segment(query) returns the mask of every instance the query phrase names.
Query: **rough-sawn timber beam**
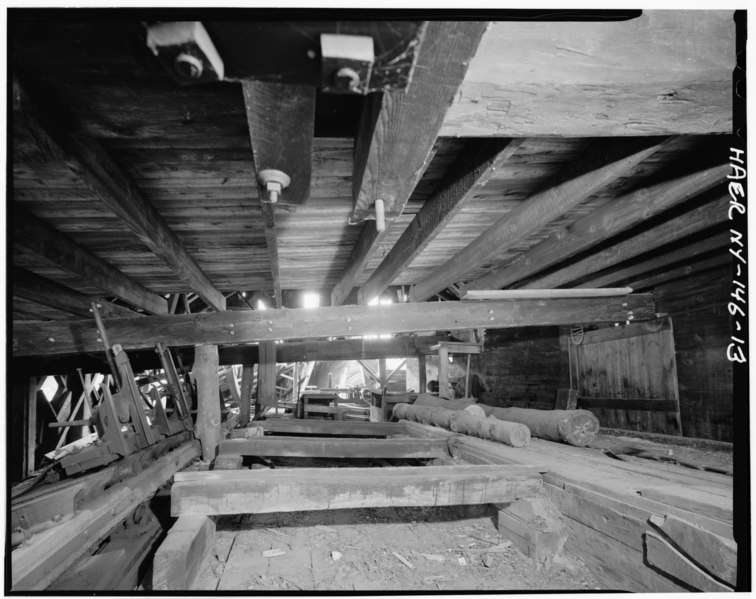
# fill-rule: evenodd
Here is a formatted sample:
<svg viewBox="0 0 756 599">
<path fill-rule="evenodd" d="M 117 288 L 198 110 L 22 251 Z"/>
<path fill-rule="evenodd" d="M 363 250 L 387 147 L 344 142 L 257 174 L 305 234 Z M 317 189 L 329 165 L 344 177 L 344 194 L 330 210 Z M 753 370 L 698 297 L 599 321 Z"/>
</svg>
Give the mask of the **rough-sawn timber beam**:
<svg viewBox="0 0 756 599">
<path fill-rule="evenodd" d="M 104 204 L 113 211 L 150 250 L 164 260 L 173 270 L 174 274 L 198 294 L 207 304 L 220 311 L 225 310 L 225 298 L 213 285 L 157 210 L 144 196 L 129 174 L 116 162 L 99 141 L 87 134 L 71 115 L 44 90 L 37 88 L 21 77 L 18 84 L 21 95 L 21 105 L 59 147 L 67 156 L 66 163 L 74 173 L 88 184 Z"/>
<path fill-rule="evenodd" d="M 568 265 L 554 272 L 527 283 L 523 288 L 556 287 L 571 283 L 586 276 L 600 271 L 665 245 L 702 231 L 726 221 L 728 213 L 728 196 L 722 196 L 661 224 L 636 235 L 609 248 Z M 578 286 L 589 285 L 584 283 Z"/>
<path fill-rule="evenodd" d="M 378 97 L 368 98 L 355 142 L 355 157 L 353 171 L 353 191 L 355 206 L 350 222 L 357 223 L 366 219 L 376 199 L 384 200 L 387 226 L 403 212 L 406 203 L 432 156 L 432 150 L 447 111 L 452 102 L 480 40 L 489 23 L 484 21 L 454 22 L 433 21 L 426 24 L 409 88 L 403 91 L 383 93 L 378 107 Z M 385 234 L 379 233 L 371 223 L 367 223 L 343 273 L 342 278 L 332 291 L 332 305 L 340 305 L 346 298 Z"/>
<path fill-rule="evenodd" d="M 535 497 L 542 487 L 542 476 L 529 467 L 501 465 L 467 466 L 434 466 L 382 468 L 299 468 L 295 469 L 210 471 L 176 473 L 171 493 L 171 512 L 173 516 L 235 514 L 403 506 L 442 506 L 509 502 L 521 497 Z"/>
<path fill-rule="evenodd" d="M 736 36 L 732 10 L 644 10 L 640 17 L 624 22 L 495 22 L 484 36 L 441 130 L 441 136 L 478 137 L 494 136 L 511 137 L 560 136 L 568 137 L 672 135 L 732 133 L 732 73 Z"/>
<path fill-rule="evenodd" d="M 152 348 L 159 342 L 172 346 L 203 344 L 230 344 L 293 339 L 397 333 L 419 331 L 476 328 L 500 328 L 606 322 L 625 322 L 631 314 L 636 321 L 655 318 L 653 295 L 649 294 L 632 294 L 621 298 L 573 298 L 567 299 L 413 303 L 372 306 L 343 306 L 301 310 L 277 310 L 168 315 L 134 319 L 105 319 L 105 325 L 112 339 L 117 339 L 124 349 Z M 18 356 L 102 351 L 95 326 L 89 321 L 33 322 L 16 323 L 13 330 L 13 355 Z"/>
<path fill-rule="evenodd" d="M 335 458 L 431 459 L 451 456 L 445 440 L 406 439 L 353 439 L 318 437 L 305 438 L 288 436 L 264 437 L 233 439 L 222 441 L 219 447 L 219 455 L 290 457 Z"/>
<path fill-rule="evenodd" d="M 508 286 L 572 256 L 644 221 L 710 188 L 724 179 L 729 171 L 729 166 L 722 165 L 638 190 L 615 199 L 599 208 L 571 225 L 560 229 L 522 254 L 502 268 L 497 268 L 462 287 L 463 290 L 497 289 Z"/>
<path fill-rule="evenodd" d="M 491 178 L 497 169 L 505 163 L 514 155 L 525 139 L 485 142 L 477 150 L 453 167 L 453 171 L 441 183 L 432 196 L 424 202 L 418 213 L 382 262 L 358 292 L 358 303 L 367 304 L 371 299 L 380 295 L 391 283 L 428 245 Z"/>
<path fill-rule="evenodd" d="M 168 314 L 167 303 L 163 297 L 145 288 L 139 283 L 53 227 L 22 208 L 13 206 L 13 230 L 14 242 L 70 273 L 99 288 L 109 295 L 115 296 L 135 306 L 155 314 Z"/>
<path fill-rule="evenodd" d="M 34 302 L 60 310 L 81 318 L 88 318 L 92 316 L 90 306 L 92 301 L 97 302 L 102 315 L 106 317 L 140 317 L 144 315 L 99 298 L 93 298 L 80 293 L 56 282 L 19 267 L 12 267 L 12 281 L 13 295 Z"/>
<path fill-rule="evenodd" d="M 491 261 L 535 231 L 558 218 L 615 180 L 625 175 L 633 168 L 667 144 L 667 140 L 654 142 L 643 140 L 632 145 L 628 155 L 627 146 L 595 144 L 591 151 L 568 171 L 576 170 L 579 174 L 536 193 L 499 219 L 477 238 L 456 255 L 437 268 L 411 288 L 409 295 L 410 301 L 423 301 L 452 284 L 460 281 L 471 272 Z"/>
</svg>

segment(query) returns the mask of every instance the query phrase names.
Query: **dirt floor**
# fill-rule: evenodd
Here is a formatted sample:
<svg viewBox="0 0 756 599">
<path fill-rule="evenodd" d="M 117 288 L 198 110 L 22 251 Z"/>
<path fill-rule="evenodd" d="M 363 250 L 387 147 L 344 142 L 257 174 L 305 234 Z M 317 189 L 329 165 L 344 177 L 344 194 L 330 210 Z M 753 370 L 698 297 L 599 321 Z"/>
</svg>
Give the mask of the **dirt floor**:
<svg viewBox="0 0 756 599">
<path fill-rule="evenodd" d="M 605 589 L 578 559 L 562 555 L 547 565 L 526 557 L 497 533 L 494 510 L 489 505 L 439 508 L 397 508 L 342 510 L 237 516 L 218 518 L 215 548 L 201 572 L 195 589 L 207 591 L 286 591 L 475 590 L 584 591 Z"/>
</svg>

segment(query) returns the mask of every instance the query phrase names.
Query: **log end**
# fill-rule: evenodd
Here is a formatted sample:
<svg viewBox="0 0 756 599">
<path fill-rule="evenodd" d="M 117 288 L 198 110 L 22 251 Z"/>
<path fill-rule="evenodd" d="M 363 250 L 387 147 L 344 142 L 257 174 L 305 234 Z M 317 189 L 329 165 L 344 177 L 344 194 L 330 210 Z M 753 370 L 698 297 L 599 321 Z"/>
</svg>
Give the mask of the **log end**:
<svg viewBox="0 0 756 599">
<path fill-rule="evenodd" d="M 558 424 L 558 431 L 562 439 L 566 442 L 574 446 L 581 447 L 585 446 L 595 439 L 600 427 L 598 419 L 592 412 L 585 410 L 575 410 L 570 412 L 569 416 L 561 420 Z"/>
</svg>

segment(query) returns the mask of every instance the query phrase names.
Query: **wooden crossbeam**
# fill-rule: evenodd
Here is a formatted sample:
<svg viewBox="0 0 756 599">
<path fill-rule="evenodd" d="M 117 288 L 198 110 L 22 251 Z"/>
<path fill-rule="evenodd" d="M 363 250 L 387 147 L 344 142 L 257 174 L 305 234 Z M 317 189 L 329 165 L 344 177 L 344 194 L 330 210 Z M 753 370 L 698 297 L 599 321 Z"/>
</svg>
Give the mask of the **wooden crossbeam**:
<svg viewBox="0 0 756 599">
<path fill-rule="evenodd" d="M 485 302 L 454 302 L 406 303 L 366 307 L 362 306 L 323 307 L 307 310 L 232 311 L 221 313 L 155 316 L 137 319 L 104 319 L 111 338 L 118 340 L 125 350 L 154 347 L 158 341 L 173 346 L 204 344 L 230 344 L 293 339 L 394 333 L 435 330 L 474 328 L 503 328 L 523 326 L 545 326 L 576 323 L 625 322 L 631 314 L 636 321 L 655 317 L 653 297 L 649 294 L 632 294 L 623 298 L 578 298 L 543 300 L 508 300 Z M 96 331 L 89 320 L 65 322 L 19 322 L 14 325 L 12 349 L 14 356 L 59 354 L 102 351 Z"/>
<path fill-rule="evenodd" d="M 61 284 L 19 267 L 13 267 L 12 274 L 13 294 L 24 299 L 57 309 L 82 318 L 88 318 L 92 316 L 90 312 L 91 301 L 96 301 L 103 317 L 140 317 L 144 315 L 99 298 L 92 298 L 71 289 Z"/>
<path fill-rule="evenodd" d="M 472 271 L 491 261 L 538 229 L 553 221 L 629 171 L 668 143 L 666 142 L 639 140 L 629 146 L 625 144 L 596 144 L 584 158 L 560 175 L 557 180 L 564 178 L 575 171 L 579 174 L 541 190 L 500 218 L 482 234 L 461 251 L 412 287 L 409 294 L 410 301 L 423 301 L 453 283 L 457 283 Z"/>
<path fill-rule="evenodd" d="M 709 189 L 724 179 L 729 171 L 729 165 L 721 165 L 689 175 L 644 188 L 614 199 L 571 225 L 560 229 L 507 264 L 493 269 L 488 273 L 463 286 L 463 290 L 497 289 L 511 285 L 560 261 L 566 259 L 623 231 L 627 230 L 684 201 Z"/>
<path fill-rule="evenodd" d="M 636 289 L 638 278 L 646 274 L 669 266 L 679 262 L 687 262 L 684 266 L 680 267 L 680 273 L 691 272 L 694 268 L 702 270 L 693 263 L 698 256 L 716 250 L 721 250 L 721 254 L 714 262 L 706 261 L 707 263 L 717 265 L 732 260 L 732 255 L 725 249 L 730 242 L 730 232 L 723 232 L 709 238 L 684 247 L 626 267 L 619 270 L 613 271 L 583 283 L 584 285 L 599 286 L 613 284 L 619 281 L 633 280 L 633 287 Z M 645 287 L 649 286 L 649 281 L 640 279 L 640 283 Z M 673 276 L 670 271 L 665 276 Z M 661 282 L 665 279 L 657 279 Z"/>
<path fill-rule="evenodd" d="M 19 245 L 107 293 L 154 314 L 164 314 L 168 313 L 166 299 L 147 289 L 139 283 L 96 255 L 78 244 L 68 236 L 60 232 L 50 225 L 24 209 L 14 205 L 13 210 L 13 235 L 14 243 Z"/>
<path fill-rule="evenodd" d="M 652 10 L 628 21 L 611 23 L 585 20 L 580 22 L 497 21 L 485 34 L 441 130 L 443 136 L 477 137 L 498 136 L 506 137 L 555 136 L 560 137 L 678 135 L 732 133 L 732 57 L 735 53 L 735 25 L 730 11 L 674 11 Z"/>
<path fill-rule="evenodd" d="M 382 293 L 391 283 L 428 245 L 479 191 L 483 188 L 496 171 L 514 155 L 525 140 L 497 140 L 485 142 L 472 153 L 465 155 L 440 184 L 432 196 L 423 203 L 421 209 L 378 267 L 358 292 L 358 303 L 365 304 Z"/>
<path fill-rule="evenodd" d="M 401 214 L 416 184 L 430 161 L 439 130 L 488 23 L 483 21 L 453 22 L 433 21 L 425 25 L 410 85 L 407 90 L 386 93 L 368 100 L 363 115 L 355 142 L 355 157 L 353 175 L 353 191 L 355 206 L 350 222 L 357 223 L 368 217 L 376 200 L 381 199 L 385 202 L 386 231 L 392 221 Z M 385 235 L 369 222 L 365 227 L 339 282 L 332 291 L 332 305 L 342 305 Z"/>
<path fill-rule="evenodd" d="M 312 468 L 190 472 L 176 473 L 171 493 L 171 512 L 173 516 L 261 513 L 379 507 L 418 506 L 442 506 L 507 502 L 522 497 L 536 496 L 542 485 L 541 476 L 528 467 L 489 465 L 485 466 L 435 466 L 380 468 L 340 468 L 334 469 Z"/>
<path fill-rule="evenodd" d="M 722 196 L 673 219 L 636 235 L 605 250 L 591 255 L 551 274 L 530 281 L 524 288 L 554 287 L 567 284 L 590 274 L 595 273 L 662 246 L 684 238 L 726 221 L 728 217 L 728 196 Z"/>
<path fill-rule="evenodd" d="M 236 429 L 231 431 L 231 438 L 245 438 L 257 434 L 256 428 L 260 428 L 273 434 L 304 435 L 315 435 L 320 436 L 331 435 L 361 437 L 381 437 L 402 436 L 406 435 L 406 429 L 402 424 L 390 423 L 322 421 L 315 420 L 268 419 L 255 422 L 255 426 L 244 429 Z"/>
<path fill-rule="evenodd" d="M 232 455 L 280 457 L 344 458 L 345 459 L 372 458 L 399 459 L 430 459 L 450 456 L 446 442 L 442 440 L 404 439 L 350 439 L 326 437 L 311 437 L 270 436 L 264 437 L 226 440 L 220 443 L 219 454 Z"/>
<path fill-rule="evenodd" d="M 596 288 L 574 289 L 526 289 L 504 290 L 468 290 L 463 292 L 461 299 L 483 301 L 509 299 L 523 299 L 528 298 L 532 299 L 582 297 L 607 297 L 624 296 L 632 293 L 633 289 L 629 287 L 621 287 L 619 288 Z"/>
<path fill-rule="evenodd" d="M 89 135 L 47 90 L 39 89 L 22 76 L 19 85 L 23 107 L 67 156 L 66 164 L 91 187 L 101 201 L 113 211 L 150 250 L 164 260 L 172 269 L 175 275 L 200 295 L 207 304 L 220 311 L 225 309 L 225 298 L 213 285 L 157 210 L 144 196 L 130 175 L 116 162 L 99 141 Z"/>
</svg>

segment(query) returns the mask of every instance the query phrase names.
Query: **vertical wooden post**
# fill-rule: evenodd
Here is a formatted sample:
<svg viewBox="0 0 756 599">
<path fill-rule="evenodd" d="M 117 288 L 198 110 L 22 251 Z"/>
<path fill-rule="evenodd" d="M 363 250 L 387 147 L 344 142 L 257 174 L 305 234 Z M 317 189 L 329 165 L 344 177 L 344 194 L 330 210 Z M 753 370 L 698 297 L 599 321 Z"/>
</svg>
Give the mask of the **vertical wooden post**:
<svg viewBox="0 0 756 599">
<path fill-rule="evenodd" d="M 215 458 L 218 445 L 221 439 L 221 412 L 218 400 L 219 390 L 219 379 L 218 372 L 219 362 L 217 345 L 197 345 L 195 349 L 195 359 L 193 369 L 194 377 L 197 383 L 198 408 L 195 432 L 202 445 L 202 457 L 204 461 L 210 461 Z"/>
<path fill-rule="evenodd" d="M 448 371 L 449 361 L 449 355 L 448 348 L 441 346 L 438 351 L 439 357 L 438 377 L 439 389 L 439 396 L 444 397 L 449 399 L 454 398 L 449 383 Z"/>
<path fill-rule="evenodd" d="M 249 423 L 251 407 L 251 398 L 253 389 L 254 375 L 254 364 L 245 364 L 242 369 L 242 376 L 240 404 L 240 426 L 244 427 Z"/>
<path fill-rule="evenodd" d="M 419 393 L 427 393 L 427 382 L 426 359 L 426 355 L 418 353 L 417 358 L 418 358 L 419 372 Z"/>
<path fill-rule="evenodd" d="M 382 389 L 386 387 L 388 381 L 386 363 L 386 358 L 380 358 L 378 362 L 379 364 L 379 369 L 380 385 Z"/>
<path fill-rule="evenodd" d="M 464 397 L 467 398 L 469 397 L 470 377 L 470 372 L 471 354 L 468 353 L 467 356 L 466 368 L 465 383 L 465 392 Z"/>
<path fill-rule="evenodd" d="M 27 388 L 28 390 L 24 408 L 24 423 L 25 427 L 24 442 L 24 452 L 23 477 L 25 478 L 31 475 L 35 468 L 35 456 L 37 444 L 37 395 L 39 388 L 37 377 L 30 377 Z"/>
<path fill-rule="evenodd" d="M 276 346 L 274 341 L 264 341 L 259 343 L 258 381 L 257 398 L 257 406 L 276 406 Z"/>
</svg>

